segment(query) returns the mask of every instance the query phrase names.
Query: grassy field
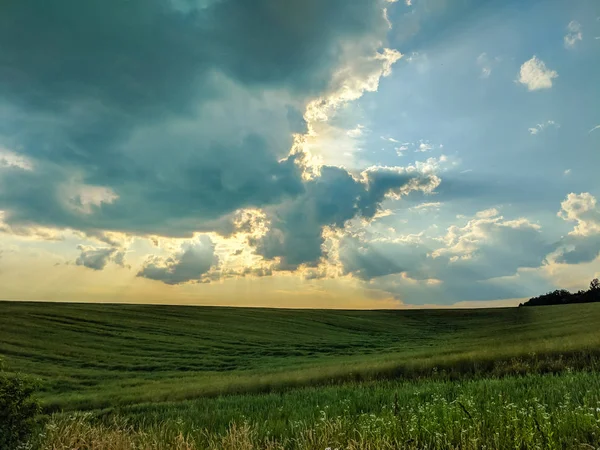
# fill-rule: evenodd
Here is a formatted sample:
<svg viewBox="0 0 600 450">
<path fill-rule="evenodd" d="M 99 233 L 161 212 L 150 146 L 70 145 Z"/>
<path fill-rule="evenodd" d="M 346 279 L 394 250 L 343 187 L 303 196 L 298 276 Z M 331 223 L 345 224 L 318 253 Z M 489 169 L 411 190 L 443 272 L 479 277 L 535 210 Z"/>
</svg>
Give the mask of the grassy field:
<svg viewBox="0 0 600 450">
<path fill-rule="evenodd" d="M 427 375 L 434 369 L 459 372 L 502 370 L 506 363 L 520 357 L 528 364 L 544 363 L 546 357 L 592 354 L 600 350 L 600 304 L 594 304 L 520 309 L 420 311 L 339 311 L 254 309 L 1 302 L 0 307 L 0 352 L 8 369 L 40 377 L 43 386 L 42 399 L 46 407 L 52 409 L 95 409 L 140 403 L 184 400 L 208 395 L 265 391 L 281 388 L 343 381 Z"/>
<path fill-rule="evenodd" d="M 6 369 L 38 378 L 41 383 L 40 398 L 47 413 L 58 410 L 38 442 L 39 449 L 103 448 L 107 449 L 166 448 L 445 448 L 514 448 L 518 439 L 526 443 L 520 448 L 570 448 L 569 441 L 598 447 L 600 432 L 600 304 L 493 310 L 332 311 L 0 302 L 0 353 Z"/>
</svg>

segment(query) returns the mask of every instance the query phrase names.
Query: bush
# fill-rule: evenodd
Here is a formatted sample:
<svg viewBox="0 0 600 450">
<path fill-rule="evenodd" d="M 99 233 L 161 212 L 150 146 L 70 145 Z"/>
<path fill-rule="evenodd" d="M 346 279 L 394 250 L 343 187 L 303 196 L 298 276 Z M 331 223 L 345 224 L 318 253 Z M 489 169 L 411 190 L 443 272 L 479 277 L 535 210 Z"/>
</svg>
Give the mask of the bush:
<svg viewBox="0 0 600 450">
<path fill-rule="evenodd" d="M 18 376 L 10 376 L 5 374 L 0 371 L 0 449 L 5 450 L 12 450 L 17 448 L 26 443 L 36 426 L 36 419 L 41 410 L 38 402 L 31 398 L 36 388 L 35 384 L 29 382 Z"/>
</svg>

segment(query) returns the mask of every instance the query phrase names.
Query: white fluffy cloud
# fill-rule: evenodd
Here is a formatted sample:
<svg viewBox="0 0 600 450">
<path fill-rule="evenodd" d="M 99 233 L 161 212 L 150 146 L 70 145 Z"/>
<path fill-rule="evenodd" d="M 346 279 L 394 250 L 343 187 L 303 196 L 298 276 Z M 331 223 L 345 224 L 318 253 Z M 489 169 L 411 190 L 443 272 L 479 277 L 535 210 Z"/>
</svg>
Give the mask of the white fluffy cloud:
<svg viewBox="0 0 600 450">
<path fill-rule="evenodd" d="M 589 236 L 600 233 L 600 207 L 598 207 L 596 198 L 589 193 L 582 193 L 580 194 L 570 193 L 567 197 L 561 204 L 561 209 L 558 214 L 562 219 L 576 223 L 575 228 L 569 234 L 575 236 Z"/>
<path fill-rule="evenodd" d="M 426 174 L 434 173 L 438 173 L 443 171 L 447 169 L 451 165 L 456 165 L 456 161 L 451 161 L 447 156 L 442 154 L 439 158 L 431 157 L 424 161 L 416 161 L 414 166 L 417 170 L 422 172 Z"/>
<path fill-rule="evenodd" d="M 518 82 L 526 86 L 530 92 L 531 91 L 551 88 L 553 84 L 552 80 L 558 77 L 558 73 L 554 70 L 549 69 L 544 62 L 534 55 L 531 59 L 527 61 L 521 66 L 519 75 Z"/>
<path fill-rule="evenodd" d="M 591 262 L 597 258 L 600 253 L 600 208 L 595 197 L 589 193 L 579 193 L 581 194 L 570 193 L 567 197 L 561 204 L 561 209 L 558 214 L 563 220 L 575 223 L 574 229 L 558 243 L 554 252 L 548 257 L 553 262 L 565 264 L 575 264 Z"/>
</svg>

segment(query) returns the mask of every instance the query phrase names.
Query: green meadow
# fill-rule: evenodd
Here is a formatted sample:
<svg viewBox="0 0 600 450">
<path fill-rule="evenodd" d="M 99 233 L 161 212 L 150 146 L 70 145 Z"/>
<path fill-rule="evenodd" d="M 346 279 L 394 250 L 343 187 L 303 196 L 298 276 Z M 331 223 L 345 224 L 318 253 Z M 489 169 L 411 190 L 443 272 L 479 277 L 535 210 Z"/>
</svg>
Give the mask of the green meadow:
<svg viewBox="0 0 600 450">
<path fill-rule="evenodd" d="M 50 421 L 35 443 L 39 448 L 323 448 L 521 448 L 570 448 L 577 445 L 600 446 L 600 303 L 543 307 L 467 310 L 340 311 L 129 305 L 0 302 L 0 351 L 5 371 L 20 373 L 40 381 L 38 396 Z"/>
</svg>

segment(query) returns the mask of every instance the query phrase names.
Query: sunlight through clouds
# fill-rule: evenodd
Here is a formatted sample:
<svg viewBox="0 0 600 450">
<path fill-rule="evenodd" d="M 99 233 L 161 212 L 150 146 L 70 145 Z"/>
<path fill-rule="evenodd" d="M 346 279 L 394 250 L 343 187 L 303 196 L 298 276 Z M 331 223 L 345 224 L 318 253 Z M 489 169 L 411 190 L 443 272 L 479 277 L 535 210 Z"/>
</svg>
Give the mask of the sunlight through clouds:
<svg viewBox="0 0 600 450">
<path fill-rule="evenodd" d="M 552 284 L 551 270 L 586 275 L 600 252 L 598 108 L 597 20 L 597 8 L 589 2 L 518 3 L 372 0 L 358 2 L 305 0 L 247 2 L 242 0 L 131 0 L 108 7 L 100 0 L 81 3 L 58 0 L 47 6 L 43 20 L 34 14 L 39 0 L 21 0 L 2 13 L 0 96 L 0 281 L 16 299 L 44 295 L 55 300 L 52 283 L 67 297 L 91 301 L 121 295 L 133 301 L 206 301 L 218 304 L 255 304 L 263 295 L 269 305 L 315 305 L 312 294 L 341 308 L 345 294 L 353 305 L 399 305 L 497 300 L 521 298 Z M 13 273 L 35 267 L 30 284 Z"/>
</svg>

